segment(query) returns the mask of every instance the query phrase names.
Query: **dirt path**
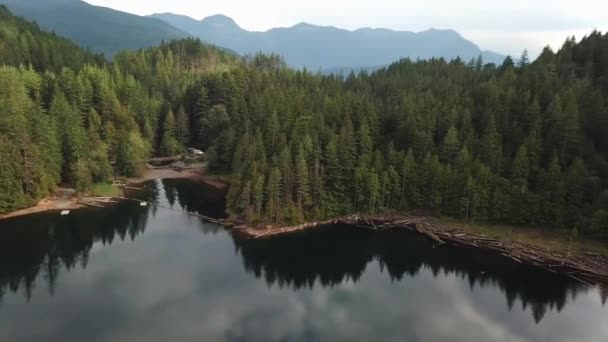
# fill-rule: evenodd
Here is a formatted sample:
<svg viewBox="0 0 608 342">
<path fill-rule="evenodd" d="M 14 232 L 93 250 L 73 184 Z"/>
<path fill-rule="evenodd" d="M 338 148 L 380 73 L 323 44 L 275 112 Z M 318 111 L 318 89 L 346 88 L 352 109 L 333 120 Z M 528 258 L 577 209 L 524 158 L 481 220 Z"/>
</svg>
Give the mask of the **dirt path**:
<svg viewBox="0 0 608 342">
<path fill-rule="evenodd" d="M 54 211 L 73 210 L 83 208 L 84 206 L 78 203 L 78 199 L 72 195 L 76 193 L 71 189 L 59 188 L 56 195 L 39 201 L 35 206 L 15 211 L 0 215 L 0 220 L 1 220 L 43 212 Z"/>
</svg>

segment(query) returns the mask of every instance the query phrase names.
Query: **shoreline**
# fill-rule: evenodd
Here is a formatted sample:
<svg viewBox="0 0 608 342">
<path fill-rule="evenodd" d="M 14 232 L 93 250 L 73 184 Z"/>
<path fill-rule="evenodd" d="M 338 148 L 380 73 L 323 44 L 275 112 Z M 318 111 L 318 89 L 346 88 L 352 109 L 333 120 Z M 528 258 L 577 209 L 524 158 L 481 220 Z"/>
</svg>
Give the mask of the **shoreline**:
<svg viewBox="0 0 608 342">
<path fill-rule="evenodd" d="M 229 229 L 233 236 L 250 240 L 261 239 L 267 239 L 309 230 L 321 229 L 325 226 L 338 225 L 343 225 L 359 229 L 367 229 L 377 233 L 387 233 L 401 231 L 405 231 L 422 235 L 433 241 L 438 249 L 442 245 L 448 245 L 463 248 L 473 248 L 501 255 L 517 263 L 534 266 L 547 271 L 564 275 L 590 286 L 598 286 L 603 290 L 608 291 L 608 255 L 583 251 L 575 251 L 569 247 L 564 250 L 553 250 L 539 246 L 518 241 L 494 237 L 436 223 L 431 223 L 432 219 L 425 217 L 411 217 L 396 215 L 381 217 L 353 215 L 319 222 L 311 222 L 293 226 L 267 226 L 261 229 L 240 225 L 234 225 Z"/>
<path fill-rule="evenodd" d="M 0 214 L 0 221 L 6 220 L 23 216 L 46 212 L 50 212 L 68 210 L 74 210 L 81 209 L 87 206 L 79 203 L 77 198 L 71 198 L 68 200 L 59 200 L 57 197 L 53 196 L 41 200 L 35 205 L 30 207 L 9 212 L 4 214 Z"/>
<path fill-rule="evenodd" d="M 573 249 L 571 243 L 558 249 L 553 249 L 543 246 L 484 234 L 456 225 L 440 223 L 428 217 L 420 216 L 412 217 L 399 214 L 393 214 L 386 216 L 376 216 L 354 215 L 316 222 L 310 222 L 292 226 L 284 226 L 268 225 L 263 228 L 256 228 L 233 220 L 215 219 L 199 215 L 202 219 L 223 226 L 233 237 L 253 240 L 258 239 L 266 239 L 336 225 L 343 225 L 358 229 L 365 229 L 378 233 L 387 233 L 399 231 L 405 231 L 422 235 L 434 242 L 436 246 L 449 245 L 464 248 L 473 248 L 499 254 L 517 263 L 531 265 L 554 273 L 558 273 L 590 286 L 598 286 L 602 289 L 608 291 L 608 255 Z M 202 170 L 191 168 L 184 169 L 168 168 L 149 168 L 141 177 L 128 179 L 122 187 L 123 197 L 81 197 L 74 193 L 62 197 L 54 196 L 40 201 L 34 206 L 0 215 L 0 221 L 12 218 L 44 212 L 81 209 L 87 207 L 107 207 L 124 200 L 135 200 L 124 193 L 147 181 L 159 179 L 188 179 L 206 184 L 220 191 L 226 191 L 228 184 L 218 176 L 207 176 Z"/>
<path fill-rule="evenodd" d="M 226 191 L 228 186 L 227 182 L 218 176 L 208 175 L 202 170 L 198 168 L 186 168 L 164 167 L 150 167 L 146 169 L 141 177 L 129 178 L 127 180 L 127 186 L 132 185 L 138 185 L 148 181 L 160 179 L 188 179 L 194 181 L 201 182 L 219 190 Z"/>
<path fill-rule="evenodd" d="M 120 189 L 124 192 L 131 186 L 140 185 L 148 181 L 159 179 L 188 179 L 196 182 L 200 182 L 212 187 L 220 191 L 226 191 L 228 184 L 218 176 L 210 176 L 205 174 L 202 170 L 191 168 L 178 169 L 176 168 L 169 167 L 165 168 L 150 168 L 146 169 L 141 177 L 127 179 L 126 185 Z M 60 197 L 55 195 L 44 198 L 34 205 L 29 207 L 12 211 L 4 214 L 0 214 L 0 221 L 35 214 L 47 212 L 56 212 L 66 210 L 76 210 L 89 207 L 99 207 L 101 206 L 86 204 L 91 199 L 99 198 L 101 197 L 89 196 L 82 196 Z M 125 197 L 112 196 L 112 198 L 119 200 L 125 200 Z M 105 205 L 111 205 L 111 202 L 105 202 Z"/>
</svg>

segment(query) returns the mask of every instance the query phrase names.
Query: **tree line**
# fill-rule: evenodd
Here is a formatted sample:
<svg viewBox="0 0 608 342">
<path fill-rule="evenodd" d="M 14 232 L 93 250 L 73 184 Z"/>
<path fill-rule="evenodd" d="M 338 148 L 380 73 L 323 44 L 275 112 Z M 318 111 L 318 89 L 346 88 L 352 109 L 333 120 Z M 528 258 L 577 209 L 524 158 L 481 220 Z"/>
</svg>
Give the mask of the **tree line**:
<svg viewBox="0 0 608 342">
<path fill-rule="evenodd" d="M 59 71 L 51 61 L 35 67 L 26 57 L 18 63 L 4 56 L 0 61 L 7 66 L 0 68 L 0 159 L 5 167 L 0 170 L 0 212 L 23 206 L 50 192 L 63 181 L 82 189 L 116 175 L 135 175 L 149 155 L 166 156 L 182 153 L 188 145 L 206 150 L 211 171 L 230 174 L 230 190 L 226 199 L 229 215 L 254 224 L 280 223 L 287 224 L 354 213 L 393 210 L 418 210 L 470 220 L 563 227 L 590 233 L 608 232 L 608 36 L 594 31 L 577 43 L 572 37 L 556 53 L 548 48 L 532 63 L 525 52 L 516 63 L 509 57 L 501 65 L 485 64 L 481 58 L 471 61 L 434 59 L 423 61 L 402 60 L 371 74 L 323 75 L 287 68 L 279 56 L 259 55 L 243 58 L 192 39 L 169 42 L 152 49 L 119 53 L 112 62 L 92 59 L 84 63 L 64 61 Z M 34 25 L 23 23 L 19 32 L 48 37 Z M 62 52 L 67 46 L 49 44 Z"/>
<path fill-rule="evenodd" d="M 360 212 L 420 209 L 429 213 L 471 220 L 538 225 L 554 228 L 566 228 L 589 233 L 608 233 L 608 111 L 606 100 L 608 91 L 608 36 L 595 31 L 578 43 L 571 37 L 557 53 L 548 48 L 532 63 L 525 52 L 517 63 L 508 57 L 502 65 L 484 64 L 481 58 L 466 63 L 460 60 L 400 61 L 370 75 L 363 73 L 346 77 L 312 75 L 304 71 L 250 69 L 245 77 L 247 115 L 228 109 L 227 129 L 219 130 L 218 135 L 240 132 L 233 146 L 220 138 L 209 147 L 210 157 L 223 156 L 211 166 L 233 173 L 227 203 L 230 214 L 250 222 L 269 223 L 294 223 Z"/>
<path fill-rule="evenodd" d="M 158 48 L 121 55 L 112 63 L 100 56 L 91 54 L 68 40 L 40 30 L 37 25 L 13 16 L 4 7 L 0 7 L 0 36 L 7 39 L 0 40 L 0 146 L 0 213 L 28 206 L 51 193 L 64 182 L 80 190 L 88 190 L 94 183 L 110 181 L 114 176 L 136 176 L 143 170 L 147 158 L 154 154 L 172 155 L 182 151 L 189 142 L 184 139 L 192 135 L 184 112 L 177 110 L 174 116 L 171 104 L 174 100 L 172 91 L 179 92 L 182 85 L 194 82 L 196 69 L 206 73 L 215 64 L 236 62 L 237 58 L 215 47 L 206 46 L 195 40 L 168 43 Z M 146 66 L 139 71 L 136 61 L 141 61 Z M 187 65 L 184 57 L 189 56 Z"/>
</svg>

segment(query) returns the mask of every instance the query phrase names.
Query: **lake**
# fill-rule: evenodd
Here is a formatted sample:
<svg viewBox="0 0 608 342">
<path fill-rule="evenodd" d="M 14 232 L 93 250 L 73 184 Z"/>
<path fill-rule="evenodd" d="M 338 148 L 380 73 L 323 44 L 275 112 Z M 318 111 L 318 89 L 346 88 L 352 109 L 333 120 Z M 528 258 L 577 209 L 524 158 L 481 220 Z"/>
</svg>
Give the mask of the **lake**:
<svg viewBox="0 0 608 342">
<path fill-rule="evenodd" d="M 217 217 L 224 211 L 216 194 L 204 186 L 184 180 L 163 180 L 149 183 L 137 196 L 156 204 L 144 208 L 135 202 L 126 202 L 109 209 L 82 209 L 63 217 L 56 213 L 39 214 L 0 222 L 0 341 L 325 341 L 608 341 L 608 307 L 605 294 L 558 275 L 520 265 L 497 256 L 472 250 L 442 246 L 436 248 L 426 239 L 404 232 L 377 233 L 345 227 L 334 227 L 265 240 L 236 240 L 222 228 L 187 214 L 183 210 Z"/>
</svg>

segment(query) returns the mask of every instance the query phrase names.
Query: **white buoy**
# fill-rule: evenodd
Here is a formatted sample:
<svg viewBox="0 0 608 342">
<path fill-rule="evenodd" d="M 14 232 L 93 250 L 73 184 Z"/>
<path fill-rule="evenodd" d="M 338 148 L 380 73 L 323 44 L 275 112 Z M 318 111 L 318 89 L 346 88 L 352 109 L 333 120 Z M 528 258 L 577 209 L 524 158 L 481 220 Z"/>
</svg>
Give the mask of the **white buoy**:
<svg viewBox="0 0 608 342">
<path fill-rule="evenodd" d="M 140 202 L 140 206 L 142 207 L 146 207 L 147 206 L 147 202 Z"/>
<path fill-rule="evenodd" d="M 61 216 L 66 216 L 70 214 L 70 210 L 64 210 L 60 212 Z"/>
</svg>

